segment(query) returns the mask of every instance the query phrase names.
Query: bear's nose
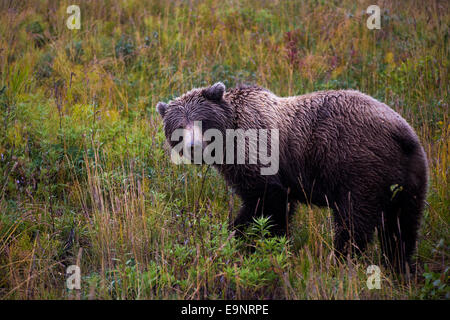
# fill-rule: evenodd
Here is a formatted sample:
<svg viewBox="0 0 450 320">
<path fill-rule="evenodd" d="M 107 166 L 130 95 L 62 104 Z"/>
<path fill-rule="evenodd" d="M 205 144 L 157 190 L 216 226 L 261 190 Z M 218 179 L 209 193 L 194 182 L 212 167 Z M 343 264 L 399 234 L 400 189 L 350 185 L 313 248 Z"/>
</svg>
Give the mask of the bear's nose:
<svg viewBox="0 0 450 320">
<path fill-rule="evenodd" d="M 201 147 L 202 144 L 201 137 L 198 133 L 191 129 L 186 129 L 183 139 L 184 139 L 184 145 L 186 149 L 190 149 L 199 146 Z"/>
<path fill-rule="evenodd" d="M 203 147 L 202 135 L 201 130 L 198 126 L 192 125 L 190 125 L 185 128 L 183 139 L 184 141 L 184 152 L 186 156 L 191 159 L 194 159 L 195 152 L 200 152 L 200 155 L 201 154 Z"/>
<path fill-rule="evenodd" d="M 195 139 L 189 139 L 191 140 L 187 140 L 185 146 L 188 150 L 193 149 L 191 150 L 198 148 L 202 148 L 202 142 Z"/>
</svg>

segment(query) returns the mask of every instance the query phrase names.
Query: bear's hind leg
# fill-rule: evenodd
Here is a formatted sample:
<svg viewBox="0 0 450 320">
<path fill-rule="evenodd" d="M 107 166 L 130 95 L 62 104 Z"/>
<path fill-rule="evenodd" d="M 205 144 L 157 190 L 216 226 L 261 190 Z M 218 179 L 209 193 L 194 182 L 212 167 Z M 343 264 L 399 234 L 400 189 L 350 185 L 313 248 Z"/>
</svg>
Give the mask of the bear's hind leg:
<svg viewBox="0 0 450 320">
<path fill-rule="evenodd" d="M 415 199 L 411 196 L 410 200 L 402 201 L 386 213 L 383 217 L 379 239 L 383 253 L 390 267 L 402 273 L 406 273 L 406 264 L 411 265 L 411 258 L 415 249 L 422 208 L 422 199 Z"/>
</svg>

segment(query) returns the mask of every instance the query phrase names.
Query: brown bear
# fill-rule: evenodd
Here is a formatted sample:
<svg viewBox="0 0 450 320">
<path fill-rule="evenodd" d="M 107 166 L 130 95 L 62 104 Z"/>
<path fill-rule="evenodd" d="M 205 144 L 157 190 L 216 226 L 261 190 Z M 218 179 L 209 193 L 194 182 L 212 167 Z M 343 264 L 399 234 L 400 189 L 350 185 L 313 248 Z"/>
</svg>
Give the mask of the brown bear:
<svg viewBox="0 0 450 320">
<path fill-rule="evenodd" d="M 244 86 L 226 90 L 225 86 L 219 82 L 209 87 L 194 89 L 168 103 L 158 102 L 157 109 L 163 119 L 165 134 L 172 148 L 181 140 L 175 141 L 171 138 L 176 129 L 187 129 L 188 135 L 183 134 L 184 147 L 200 147 L 203 151 L 211 143 L 201 136 L 209 129 L 219 130 L 228 141 L 227 130 L 278 129 L 278 171 L 274 174 L 263 175 L 260 171 L 261 163 L 234 163 L 220 162 L 213 164 L 241 198 L 243 204 L 237 217 L 231 225 L 241 231 L 252 221 L 253 217 L 263 215 L 270 216 L 274 234 L 282 234 L 286 231 L 289 215 L 293 213 L 298 202 L 330 207 L 333 212 L 335 253 L 343 254 L 363 251 L 377 228 L 383 253 L 393 267 L 403 270 L 405 263 L 410 263 L 415 246 L 427 189 L 427 165 L 426 156 L 417 136 L 405 120 L 391 108 L 369 96 L 354 90 L 323 91 L 292 97 L 279 97 L 268 90 L 257 86 Z M 223 152 L 231 152 L 224 147 Z M 248 150 L 244 155 L 248 160 Z"/>
</svg>

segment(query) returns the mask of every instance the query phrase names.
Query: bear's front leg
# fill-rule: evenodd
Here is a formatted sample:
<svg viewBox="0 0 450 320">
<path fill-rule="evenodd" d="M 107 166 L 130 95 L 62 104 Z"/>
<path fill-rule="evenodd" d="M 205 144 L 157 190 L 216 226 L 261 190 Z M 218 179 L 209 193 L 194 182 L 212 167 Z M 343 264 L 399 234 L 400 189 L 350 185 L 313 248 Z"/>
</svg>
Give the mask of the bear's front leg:
<svg viewBox="0 0 450 320">
<path fill-rule="evenodd" d="M 243 203 L 235 220 L 230 224 L 230 228 L 237 230 L 237 235 L 241 236 L 244 235 L 245 230 L 252 221 L 253 223 L 253 219 L 256 215 L 258 208 L 259 204 L 259 200 L 242 199 Z"/>
<path fill-rule="evenodd" d="M 281 235 L 286 234 L 286 231 L 288 216 L 287 208 L 288 194 L 286 189 L 278 185 L 270 185 L 262 191 L 250 197 L 241 196 L 243 204 L 235 220 L 230 226 L 234 228 L 242 235 L 250 223 L 252 223 L 255 217 L 266 216 L 270 216 L 270 222 L 272 235 Z"/>
</svg>

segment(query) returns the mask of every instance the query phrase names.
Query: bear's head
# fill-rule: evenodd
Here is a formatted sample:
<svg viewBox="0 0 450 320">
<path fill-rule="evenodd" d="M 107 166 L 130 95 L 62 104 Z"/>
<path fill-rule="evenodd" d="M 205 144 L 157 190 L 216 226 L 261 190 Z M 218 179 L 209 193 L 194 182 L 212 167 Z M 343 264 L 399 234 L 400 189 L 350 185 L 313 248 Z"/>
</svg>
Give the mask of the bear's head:
<svg viewBox="0 0 450 320">
<path fill-rule="evenodd" d="M 157 104 L 156 109 L 163 119 L 165 135 L 169 145 L 173 148 L 177 145 L 182 145 L 182 149 L 178 149 L 179 154 L 188 151 L 193 155 L 195 149 L 203 150 L 207 147 L 208 142 L 203 135 L 208 129 L 215 129 L 225 134 L 226 129 L 232 128 L 233 124 L 233 111 L 229 104 L 224 100 L 225 86 L 222 82 L 218 82 L 211 86 L 204 88 L 194 89 L 173 100 L 168 103 L 160 102 Z"/>
</svg>

